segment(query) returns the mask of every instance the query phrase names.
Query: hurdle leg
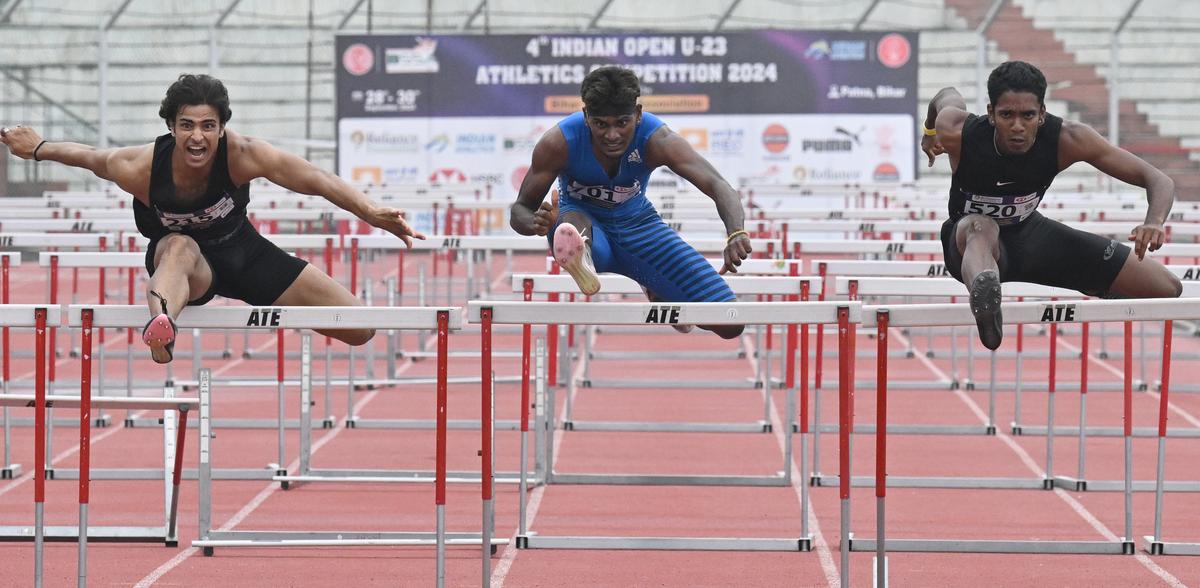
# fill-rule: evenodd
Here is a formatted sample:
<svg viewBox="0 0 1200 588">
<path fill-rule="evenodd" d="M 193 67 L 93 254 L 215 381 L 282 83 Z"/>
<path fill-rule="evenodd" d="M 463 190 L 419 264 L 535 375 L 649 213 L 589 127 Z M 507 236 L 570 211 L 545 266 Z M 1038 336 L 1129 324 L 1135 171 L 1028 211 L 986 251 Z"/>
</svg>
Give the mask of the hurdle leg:
<svg viewBox="0 0 1200 588">
<path fill-rule="evenodd" d="M 848 311 L 844 306 L 838 309 L 839 326 L 838 330 L 839 368 L 839 468 L 840 522 L 841 587 L 849 588 L 851 533 L 851 445 L 853 414 L 852 401 L 853 384 L 849 364 L 853 359 L 853 348 L 849 342 Z"/>
<path fill-rule="evenodd" d="M 44 493 L 46 473 L 46 441 L 48 412 L 46 406 L 46 355 L 47 351 L 46 324 L 46 308 L 37 308 L 34 313 L 37 321 L 35 351 L 35 462 L 34 478 L 35 490 L 34 494 L 35 510 L 34 565 L 34 588 L 41 588 L 43 584 L 44 524 Z"/>
<path fill-rule="evenodd" d="M 1133 539 L 1133 485 L 1132 462 L 1132 339 L 1132 322 L 1126 321 L 1124 330 L 1125 334 L 1125 368 L 1124 405 L 1123 409 L 1124 415 L 1124 487 L 1125 531 L 1122 539 L 1128 553 L 1132 553 Z"/>
<path fill-rule="evenodd" d="M 365 377 L 369 380 L 375 379 L 375 339 L 374 337 L 366 343 L 365 360 Z M 362 290 L 364 294 L 364 304 L 367 306 L 373 306 L 373 297 L 371 283 L 368 277 L 364 275 L 363 280 Z"/>
<path fill-rule="evenodd" d="M 762 359 L 759 363 L 758 386 L 762 389 L 764 401 L 764 412 L 762 422 L 763 432 L 771 432 L 771 423 L 770 416 L 773 402 L 772 398 L 773 386 L 771 380 L 771 350 L 764 346 L 759 347 Z M 762 333 L 762 329 L 771 329 L 771 325 L 764 325 L 759 327 L 759 338 L 761 343 L 763 338 Z M 785 463 L 785 472 L 790 470 Z M 766 338 L 769 340 L 769 330 Z M 791 431 L 790 427 L 786 431 Z"/>
<path fill-rule="evenodd" d="M 814 386 L 812 390 L 813 404 L 812 451 L 812 470 L 811 485 L 821 485 L 821 468 L 820 464 L 822 415 L 821 406 L 821 390 L 820 386 Z"/>
<path fill-rule="evenodd" d="M 212 485 L 211 454 L 211 369 L 201 369 L 198 376 L 199 382 L 198 388 L 199 404 L 199 428 L 198 501 L 198 537 L 202 540 L 208 540 L 211 531 Z M 203 547 L 203 555 L 210 557 L 213 553 L 213 547 Z"/>
<path fill-rule="evenodd" d="M 1171 353 L 1172 343 L 1172 321 L 1165 321 L 1164 326 L 1162 363 L 1158 423 L 1157 462 L 1156 467 L 1154 533 L 1152 537 L 1146 537 L 1147 544 L 1146 549 L 1153 555 L 1163 554 L 1164 550 L 1162 532 L 1165 462 L 1165 448 L 1169 390 Z"/>
<path fill-rule="evenodd" d="M 445 553 L 446 549 L 445 504 L 447 425 L 447 371 L 449 311 L 442 310 L 437 312 L 437 353 L 436 420 L 435 491 L 437 529 L 436 534 L 437 584 L 438 588 L 443 588 L 445 579 Z M 484 414 L 480 417 L 486 419 L 488 415 Z"/>
<path fill-rule="evenodd" d="M 1081 364 L 1080 385 L 1078 445 L 1078 457 L 1076 485 L 1076 490 L 1086 490 L 1086 479 L 1085 475 L 1086 459 L 1087 400 L 1089 343 L 1089 324 L 1085 322 L 1082 326 L 1083 339 L 1081 349 Z"/>
<path fill-rule="evenodd" d="M 349 356 L 347 378 L 347 413 L 345 422 L 347 428 L 355 428 L 357 417 L 354 412 L 354 400 L 355 387 L 353 373 L 354 375 L 355 351 L 353 346 L 348 346 L 348 353 Z"/>
<path fill-rule="evenodd" d="M 1053 454 L 1055 435 L 1055 404 L 1058 326 L 1052 323 L 1049 329 L 1050 333 L 1048 389 L 1047 408 L 1046 453 L 1046 468 L 1044 484 L 1044 489 L 1053 489 L 1054 485 Z"/>
<path fill-rule="evenodd" d="M 277 428 L 278 460 L 276 464 L 276 475 L 287 476 L 286 466 L 287 462 L 286 457 L 285 431 L 286 427 L 285 410 L 284 363 L 285 359 L 284 336 L 283 329 L 276 329 L 277 361 Z M 283 481 L 280 486 L 285 490 L 289 488 L 289 482 Z"/>
<path fill-rule="evenodd" d="M 397 329 L 393 329 L 388 332 L 387 338 L 386 355 L 386 370 L 387 378 L 393 381 L 397 379 L 396 371 L 397 367 L 396 361 L 397 353 L 401 331 Z M 397 292 L 397 281 L 395 277 L 389 277 L 387 280 L 387 306 L 394 307 L 398 305 Z"/>
<path fill-rule="evenodd" d="M 79 423 L 80 431 L 79 468 L 78 556 L 77 573 L 79 588 L 87 588 L 87 547 L 88 511 L 90 487 L 91 398 L 92 338 L 93 331 L 92 322 L 93 311 L 85 308 L 82 312 L 80 395 Z"/>
<path fill-rule="evenodd" d="M 986 427 L 987 434 L 991 435 L 995 434 L 996 430 L 995 408 L 996 404 L 996 375 L 997 355 L 995 350 L 990 351 L 989 371 L 988 412 Z"/>
<path fill-rule="evenodd" d="M 1016 325 L 1017 331 L 1017 351 L 1015 363 L 1014 402 L 1014 415 L 1011 427 L 1012 435 L 1018 435 L 1022 434 L 1021 418 L 1021 405 L 1023 381 L 1022 375 L 1023 357 L 1022 351 L 1023 343 L 1023 324 Z"/>
<path fill-rule="evenodd" d="M 301 343 L 300 409 L 299 438 L 299 475 L 304 476 L 310 475 L 311 438 L 311 334 L 306 331 L 302 334 Z"/>
<path fill-rule="evenodd" d="M 332 341 L 330 337 L 325 337 L 325 344 L 324 353 L 325 357 L 324 372 L 324 417 L 322 425 L 323 429 L 332 429 L 334 426 L 334 418 L 332 412 L 332 401 L 331 397 L 332 379 L 332 368 L 333 364 L 332 355 Z"/>
</svg>

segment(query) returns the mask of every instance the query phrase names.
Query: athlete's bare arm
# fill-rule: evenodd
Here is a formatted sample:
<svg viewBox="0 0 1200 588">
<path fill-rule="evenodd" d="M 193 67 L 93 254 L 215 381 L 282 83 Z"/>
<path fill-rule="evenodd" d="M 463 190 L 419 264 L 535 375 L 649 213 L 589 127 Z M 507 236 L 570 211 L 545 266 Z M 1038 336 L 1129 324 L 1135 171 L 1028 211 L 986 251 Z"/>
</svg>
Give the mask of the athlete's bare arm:
<svg viewBox="0 0 1200 588">
<path fill-rule="evenodd" d="M 36 148 L 38 161 L 52 161 L 90 171 L 98 177 L 115 183 L 123 190 L 133 195 L 144 203 L 148 203 L 150 172 L 153 149 L 153 144 L 122 148 L 100 149 L 84 144 L 65 142 L 47 142 L 38 147 L 43 138 L 30 127 L 0 128 L 0 141 L 7 145 L 15 156 L 24 159 L 32 159 Z"/>
<path fill-rule="evenodd" d="M 932 167 L 936 156 L 946 152 L 949 156 L 952 169 L 956 169 L 961 151 L 961 131 L 968 114 L 965 101 L 955 88 L 949 87 L 941 89 L 930 102 L 924 126 L 937 132 L 934 136 L 922 135 L 921 148 L 929 158 L 928 166 Z"/>
<path fill-rule="evenodd" d="M 356 215 L 365 222 L 394 234 L 411 247 L 413 238 L 424 239 L 424 235 L 413 230 L 404 219 L 402 210 L 379 205 L 336 175 L 320 169 L 304 159 L 276 148 L 265 141 L 239 135 L 227 129 L 230 173 L 235 184 L 242 185 L 259 176 L 298 193 L 322 196 L 335 205 Z"/>
<path fill-rule="evenodd" d="M 744 231 L 744 212 L 738 194 L 713 166 L 692 147 L 683 137 L 664 125 L 654 132 L 647 142 L 647 165 L 652 168 L 663 164 L 714 200 L 719 215 L 725 226 L 727 235 L 742 232 L 729 241 L 724 252 L 724 264 L 720 273 L 731 271 L 735 273 L 742 260 L 746 259 L 752 251 L 751 241 Z"/>
<path fill-rule="evenodd" d="M 561 130 L 556 126 L 545 133 L 534 147 L 530 167 L 521 184 L 516 201 L 510 208 L 510 225 L 518 234 L 545 236 L 557 220 L 557 200 L 545 201 L 545 195 L 550 189 L 559 173 L 567 166 L 569 156 L 567 142 Z"/>
<path fill-rule="evenodd" d="M 1071 121 L 1064 121 L 1059 141 L 1059 167 L 1060 171 L 1077 162 L 1086 162 L 1103 172 L 1123 182 L 1144 188 L 1147 192 L 1148 207 L 1144 223 L 1134 228 L 1128 239 L 1135 242 L 1135 252 L 1139 260 L 1144 258 L 1146 251 L 1156 251 L 1166 242 L 1165 223 L 1175 198 L 1175 184 L 1169 176 L 1135 155 L 1110 143 L 1088 125 Z"/>
</svg>

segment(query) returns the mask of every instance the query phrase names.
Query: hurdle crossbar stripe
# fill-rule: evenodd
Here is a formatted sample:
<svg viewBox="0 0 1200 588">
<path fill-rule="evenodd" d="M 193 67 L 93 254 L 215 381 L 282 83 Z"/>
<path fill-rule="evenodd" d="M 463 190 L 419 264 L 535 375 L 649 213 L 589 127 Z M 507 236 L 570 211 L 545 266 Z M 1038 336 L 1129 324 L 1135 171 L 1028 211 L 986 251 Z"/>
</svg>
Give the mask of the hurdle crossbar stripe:
<svg viewBox="0 0 1200 588">
<path fill-rule="evenodd" d="M 91 396 L 91 407 L 139 410 L 173 410 L 198 409 L 198 399 L 182 398 L 151 398 Z M 36 398 L 34 394 L 0 394 L 0 406 L 23 407 L 35 407 Z M 81 398 L 77 396 L 47 395 L 45 399 L 46 407 L 65 408 L 79 408 L 81 404 Z"/>
<path fill-rule="evenodd" d="M 735 276 L 726 281 L 735 294 L 787 295 L 800 293 L 802 283 L 808 282 L 810 289 L 820 289 L 820 277 L 780 276 Z M 511 278 L 513 291 L 522 291 L 526 279 L 532 281 L 532 293 L 556 293 L 563 294 L 578 293 L 579 289 L 572 276 L 564 274 L 513 274 Z M 619 294 L 642 294 L 642 288 L 636 281 L 625 276 L 612 274 L 599 275 L 601 286 L 600 293 Z"/>
<path fill-rule="evenodd" d="M 43 267 L 50 267 L 52 258 L 57 258 L 58 268 L 94 268 L 98 267 L 113 268 L 143 268 L 145 263 L 145 252 L 46 252 L 39 252 L 38 264 Z"/>
<path fill-rule="evenodd" d="M 850 322 L 861 321 L 861 304 L 856 302 L 769 302 L 631 303 L 576 303 L 505 301 L 470 301 L 468 305 L 468 319 L 470 323 L 479 323 L 482 308 L 493 308 L 493 324 L 631 325 L 662 324 L 744 325 L 753 324 L 821 324 L 838 322 L 838 308 L 848 308 Z"/>
<path fill-rule="evenodd" d="M 0 244 L 6 247 L 27 248 L 58 247 L 100 247 L 102 242 L 117 244 L 116 235 L 109 233 L 57 233 L 0 231 Z"/>
<path fill-rule="evenodd" d="M 963 284 L 952 278 L 938 278 L 916 279 L 909 277 L 841 276 L 835 278 L 835 294 L 848 296 L 851 282 L 857 283 L 857 292 L 858 296 L 890 295 L 943 297 L 958 296 L 966 296 L 968 292 Z M 1023 282 L 1005 282 L 1002 287 L 1003 296 L 1081 298 L 1085 296 L 1078 291 Z"/>
<path fill-rule="evenodd" d="M 1142 299 L 1138 300 L 1083 300 L 1068 302 L 1014 302 L 1003 305 L 1003 324 L 1024 324 L 1048 322 L 1095 322 L 1162 321 L 1200 316 L 1200 299 Z M 862 307 L 862 325 L 870 327 L 875 326 L 878 311 L 889 312 L 889 324 L 894 327 L 945 326 L 972 326 L 976 323 L 967 303 L 957 304 L 915 304 L 867 306 Z"/>
<path fill-rule="evenodd" d="M 794 242 L 805 255 L 816 254 L 901 254 L 905 253 L 938 255 L 942 254 L 942 248 L 939 240 L 881 240 L 859 239 L 829 240 L 805 239 Z"/>
<path fill-rule="evenodd" d="M 815 259 L 809 262 L 813 272 L 824 266 L 826 275 L 845 276 L 891 276 L 906 277 L 925 276 L 930 277 L 935 276 L 940 277 L 946 275 L 945 263 L 939 261 L 919 261 L 883 260 L 879 261 L 869 260 L 837 260 Z"/>
<path fill-rule="evenodd" d="M 0 324 L 9 327 L 36 327 L 35 309 L 44 309 L 46 313 L 46 325 L 59 325 L 62 320 L 62 313 L 58 305 L 51 306 L 34 304 L 5 304 L 0 306 Z"/>
<path fill-rule="evenodd" d="M 352 328 L 395 329 L 436 329 L 438 311 L 450 311 L 450 329 L 459 329 L 463 326 L 460 309 L 456 307 L 366 307 L 344 306 L 316 307 L 294 306 L 260 307 L 239 306 L 222 307 L 206 306 L 186 309 L 176 321 L 177 329 L 202 328 L 254 329 L 270 330 L 279 329 L 345 329 Z M 69 310 L 69 326 L 81 326 L 81 313 L 84 308 L 95 310 L 93 325 L 97 327 L 142 327 L 150 318 L 148 307 L 138 305 L 70 305 Z"/>
</svg>

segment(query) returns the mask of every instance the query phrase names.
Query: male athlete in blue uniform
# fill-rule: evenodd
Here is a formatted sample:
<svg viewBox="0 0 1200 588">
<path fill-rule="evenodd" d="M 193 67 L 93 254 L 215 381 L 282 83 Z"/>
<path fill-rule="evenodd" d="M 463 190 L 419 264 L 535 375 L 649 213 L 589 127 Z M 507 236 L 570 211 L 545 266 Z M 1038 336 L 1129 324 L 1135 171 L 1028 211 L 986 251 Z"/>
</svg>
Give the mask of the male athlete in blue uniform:
<svg viewBox="0 0 1200 588">
<path fill-rule="evenodd" d="M 1175 189 L 1170 177 L 1134 155 L 1113 145 L 1085 124 L 1069 121 L 1046 113 L 1044 100 L 1047 84 L 1042 72 L 1028 63 L 1012 60 L 997 67 L 988 78 L 989 103 L 986 117 L 968 113 L 962 96 L 953 88 L 942 89 L 929 104 L 922 146 L 931 167 L 936 156 L 947 152 L 953 172 L 949 203 L 949 218 L 942 227 L 941 236 L 947 270 L 958 280 L 969 285 L 971 305 L 983 344 L 994 351 L 1002 342 L 1001 281 L 1022 281 L 1072 289 L 1099 297 L 1156 298 L 1181 296 L 1182 283 L 1160 263 L 1144 255 L 1161 247 L 1166 239 L 1164 224 L 1173 202 Z M 1148 204 L 1145 221 L 1130 232 L 1135 249 L 1110 239 L 1068 227 L 1037 212 L 1038 205 L 1056 174 L 1077 162 L 1085 162 L 1119 180 L 1146 189 Z"/>
<path fill-rule="evenodd" d="M 511 212 L 511 226 L 521 235 L 552 235 L 551 242 L 556 260 L 570 273 L 584 294 L 593 295 L 601 288 L 595 272 L 614 272 L 630 277 L 642 285 L 650 299 L 674 302 L 732 301 L 736 298 L 726 283 L 705 259 L 665 224 L 644 194 L 651 171 L 663 164 L 713 198 L 728 235 L 721 272 L 734 271 L 751 252 L 751 243 L 743 227 L 744 215 L 737 193 L 687 141 L 637 104 L 640 88 L 636 75 L 627 69 L 609 65 L 592 71 L 580 86 L 584 110 L 567 117 L 540 139 L 533 151 L 532 162 Z M 736 338 L 744 329 L 741 325 L 700 326 L 725 338 Z M 559 197 L 547 203 L 544 198 L 556 178 Z"/>
</svg>

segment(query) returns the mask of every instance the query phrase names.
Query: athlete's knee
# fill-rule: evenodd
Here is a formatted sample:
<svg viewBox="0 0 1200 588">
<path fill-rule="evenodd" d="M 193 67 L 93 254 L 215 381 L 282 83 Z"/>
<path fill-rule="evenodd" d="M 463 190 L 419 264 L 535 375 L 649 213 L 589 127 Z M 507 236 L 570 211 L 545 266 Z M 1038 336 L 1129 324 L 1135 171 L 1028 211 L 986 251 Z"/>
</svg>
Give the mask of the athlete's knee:
<svg viewBox="0 0 1200 588">
<path fill-rule="evenodd" d="M 1170 298 L 1177 298 L 1183 295 L 1183 285 L 1181 280 L 1173 274 L 1168 273 L 1166 282 L 1163 288 L 1163 293 L 1159 297 Z"/>
<path fill-rule="evenodd" d="M 742 335 L 744 329 L 744 325 L 723 325 L 721 326 L 714 326 L 711 330 L 720 337 L 724 339 L 734 339 Z"/>
<path fill-rule="evenodd" d="M 162 238 L 156 246 L 156 264 L 160 264 L 168 260 L 176 262 L 194 262 L 200 258 L 199 246 L 192 238 L 179 234 L 171 234 Z"/>
<path fill-rule="evenodd" d="M 961 223 L 962 228 L 968 239 L 980 236 L 984 237 L 999 236 L 999 226 L 995 221 L 985 216 L 976 214 L 966 216 Z"/>
<path fill-rule="evenodd" d="M 356 329 L 350 330 L 342 331 L 340 336 L 336 337 L 340 340 L 352 346 L 360 346 L 365 344 L 371 340 L 375 335 L 376 331 L 373 329 Z"/>
</svg>

